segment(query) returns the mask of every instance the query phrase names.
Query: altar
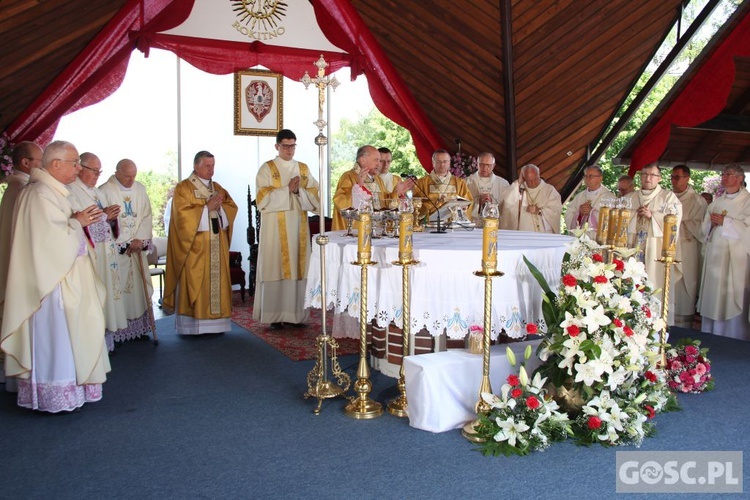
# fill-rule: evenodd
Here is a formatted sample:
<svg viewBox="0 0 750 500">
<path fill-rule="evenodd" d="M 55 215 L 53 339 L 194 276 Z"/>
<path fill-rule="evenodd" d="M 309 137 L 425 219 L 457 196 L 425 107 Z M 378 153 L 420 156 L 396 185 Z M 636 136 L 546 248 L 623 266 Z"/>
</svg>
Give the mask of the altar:
<svg viewBox="0 0 750 500">
<path fill-rule="evenodd" d="M 484 278 L 475 276 L 473 272 L 481 269 L 482 230 L 457 230 L 443 234 L 413 233 L 414 258 L 420 263 L 410 267 L 411 311 L 411 334 L 424 329 L 436 337 L 445 334 L 450 339 L 463 339 L 472 325 L 483 325 L 484 311 Z M 541 309 L 542 291 L 523 260 L 524 256 L 536 266 L 553 289 L 559 285 L 561 263 L 571 236 L 500 230 L 498 237 L 498 268 L 505 276 L 493 278 L 492 315 L 492 338 L 496 339 L 501 330 L 511 338 L 523 338 L 526 323 L 536 323 L 542 332 L 546 330 Z M 326 305 L 334 314 L 354 318 L 349 327 L 334 329 L 333 337 L 359 337 L 359 329 L 356 325 L 360 312 L 361 266 L 351 264 L 357 260 L 357 236 L 346 236 L 344 231 L 327 232 L 331 242 L 325 246 L 326 266 Z M 367 319 L 384 329 L 393 322 L 399 328 L 403 327 L 402 308 L 402 268 L 393 264 L 398 258 L 398 240 L 391 238 L 372 239 L 372 260 L 377 263 L 368 267 Z M 314 243 L 308 271 L 305 307 L 321 308 L 320 246 Z"/>
</svg>

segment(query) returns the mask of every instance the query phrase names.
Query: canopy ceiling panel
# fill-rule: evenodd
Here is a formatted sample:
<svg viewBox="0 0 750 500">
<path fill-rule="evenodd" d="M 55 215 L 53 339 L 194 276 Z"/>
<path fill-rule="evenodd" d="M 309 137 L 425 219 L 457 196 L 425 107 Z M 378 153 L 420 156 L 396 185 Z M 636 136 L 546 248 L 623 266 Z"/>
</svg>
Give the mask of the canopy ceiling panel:
<svg viewBox="0 0 750 500">
<path fill-rule="evenodd" d="M 704 50 L 701 55 L 676 84 L 641 128 L 625 146 L 615 161 L 630 166 L 631 174 L 652 161 L 664 167 L 686 164 L 692 168 L 707 169 L 719 169 L 730 162 L 750 166 L 750 1 L 745 1 Z"/>
<path fill-rule="evenodd" d="M 560 188 L 586 158 L 587 150 L 602 137 L 604 129 L 679 15 L 681 0 L 553 0 L 545 1 L 497 0 L 398 2 L 394 0 L 350 0 L 354 7 L 435 129 L 444 146 L 455 152 L 459 138 L 464 152 L 475 154 L 488 149 L 497 155 L 498 172 L 510 178 L 509 158 L 515 158 L 517 167 L 529 161 L 540 165 L 544 177 Z M 36 0 L 5 0 L 0 3 L 0 26 L 4 49 L 0 55 L 0 131 L 11 125 L 106 25 L 124 5 L 133 3 L 125 0 L 69 0 L 61 3 Z M 502 9 L 510 9 L 510 33 L 505 32 Z M 512 76 L 514 94 L 508 93 L 503 80 Z M 334 0 L 313 0 L 312 4 L 332 4 Z M 516 130 L 509 134 L 506 123 L 516 123 Z M 512 41 L 509 48 L 503 46 L 504 34 Z M 508 109 L 516 113 L 506 117 Z"/>
<path fill-rule="evenodd" d="M 503 23 L 500 0 L 410 2 L 353 0 L 353 4 L 404 80 L 419 104 L 436 127 L 445 144 L 455 151 L 455 139 L 460 139 L 463 151 L 473 154 L 488 150 L 496 153 L 499 173 L 509 177 L 506 125 L 506 99 L 515 105 L 517 167 L 530 162 L 539 165 L 545 178 L 560 188 L 586 157 L 587 148 L 596 142 L 679 15 L 680 0 L 650 1 L 617 0 L 605 2 L 594 0 L 568 0 L 537 2 L 516 0 L 511 2 L 511 46 L 509 52 L 515 93 L 507 99 L 503 79 Z"/>
</svg>

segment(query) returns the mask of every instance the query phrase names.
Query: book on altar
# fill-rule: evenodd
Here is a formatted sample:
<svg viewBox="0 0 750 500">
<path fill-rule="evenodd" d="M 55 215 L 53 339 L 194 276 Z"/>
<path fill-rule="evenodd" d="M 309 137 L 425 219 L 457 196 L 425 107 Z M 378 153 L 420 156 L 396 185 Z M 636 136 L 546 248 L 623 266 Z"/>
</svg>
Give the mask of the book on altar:
<svg viewBox="0 0 750 500">
<path fill-rule="evenodd" d="M 466 223 L 470 222 L 470 215 L 467 208 L 471 205 L 471 201 L 461 197 L 455 199 L 447 201 L 438 207 L 438 209 L 430 215 L 429 220 L 430 223 L 435 223 L 438 219 L 438 213 L 442 222 L 447 221 L 449 217 L 454 219 L 453 211 L 455 211 L 455 221 L 460 223 L 464 222 Z"/>
</svg>

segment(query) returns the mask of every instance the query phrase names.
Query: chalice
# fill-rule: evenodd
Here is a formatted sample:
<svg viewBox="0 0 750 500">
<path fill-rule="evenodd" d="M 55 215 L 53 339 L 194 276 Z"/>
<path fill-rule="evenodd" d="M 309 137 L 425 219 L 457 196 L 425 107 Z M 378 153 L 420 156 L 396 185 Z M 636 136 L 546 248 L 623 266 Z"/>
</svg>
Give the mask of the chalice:
<svg viewBox="0 0 750 500">
<path fill-rule="evenodd" d="M 351 207 L 345 209 L 341 209 L 340 212 L 343 218 L 347 220 L 347 232 L 345 236 L 353 236 L 352 230 L 353 222 L 357 215 L 357 210 Z"/>
<path fill-rule="evenodd" d="M 420 213 L 422 205 L 422 198 L 418 198 L 414 197 L 416 198 L 412 198 L 412 205 L 414 212 L 414 217 L 413 232 L 424 232 L 424 227 L 420 223 Z"/>
</svg>

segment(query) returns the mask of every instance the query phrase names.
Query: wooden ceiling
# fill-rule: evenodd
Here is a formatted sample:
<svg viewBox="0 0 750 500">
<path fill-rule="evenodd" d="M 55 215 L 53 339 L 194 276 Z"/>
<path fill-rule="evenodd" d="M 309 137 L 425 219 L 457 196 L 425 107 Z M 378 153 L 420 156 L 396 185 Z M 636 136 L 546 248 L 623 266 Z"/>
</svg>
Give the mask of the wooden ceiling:
<svg viewBox="0 0 750 500">
<path fill-rule="evenodd" d="M 432 1 L 352 0 L 353 4 L 451 150 L 456 150 L 455 139 L 460 139 L 463 151 L 473 154 L 488 150 L 497 154 L 498 172 L 510 178 L 507 158 L 515 155 L 517 167 L 529 162 L 539 165 L 545 178 L 559 188 L 569 179 L 601 136 L 619 106 L 679 15 L 681 0 L 509 0 L 511 46 L 503 46 L 503 0 Z M 0 60 L 0 130 L 4 130 L 67 65 L 124 4 L 126 0 L 3 0 L 0 4 L 0 32 L 4 41 Z M 515 107 L 515 150 L 508 151 L 507 122 L 507 103 Z M 515 92 L 506 104 L 506 85 L 511 82 Z M 512 74 L 512 82 L 504 81 Z"/>
</svg>

